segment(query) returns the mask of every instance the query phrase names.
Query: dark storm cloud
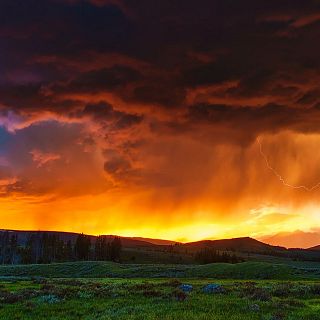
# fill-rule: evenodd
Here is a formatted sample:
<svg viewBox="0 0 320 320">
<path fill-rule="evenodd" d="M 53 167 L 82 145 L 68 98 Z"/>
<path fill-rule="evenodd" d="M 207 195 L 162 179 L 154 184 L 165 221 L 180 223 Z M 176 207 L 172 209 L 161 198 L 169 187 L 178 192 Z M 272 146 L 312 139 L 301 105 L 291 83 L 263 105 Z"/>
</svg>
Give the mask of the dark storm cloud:
<svg viewBox="0 0 320 320">
<path fill-rule="evenodd" d="M 49 110 L 53 108 L 57 105 L 54 98 L 42 94 L 40 84 L 14 84 L 12 85 L 4 85 L 0 87 L 0 101 L 6 108 L 17 112 L 27 110 L 27 111 L 34 110 Z M 66 108 L 67 106 L 60 102 L 58 107 Z"/>
<path fill-rule="evenodd" d="M 244 145 L 251 142 L 259 135 L 267 133 L 276 133 L 285 130 L 289 130 L 306 133 L 311 132 L 319 132 L 320 113 L 318 108 L 311 108 L 307 110 L 301 109 L 296 109 L 275 104 L 270 104 L 259 107 L 232 107 L 225 105 L 206 105 L 203 104 L 190 107 L 187 116 L 187 127 L 194 128 L 203 125 L 210 125 L 214 134 L 222 130 L 224 137 L 215 136 L 217 141 L 227 138 L 230 142 L 235 141 L 240 144 Z M 227 131 L 231 135 L 225 134 Z"/>
<path fill-rule="evenodd" d="M 314 104 L 320 100 L 320 90 L 313 90 L 306 92 L 297 102 L 298 104 L 305 105 L 310 105 Z"/>
<path fill-rule="evenodd" d="M 107 174 L 116 184 L 121 183 L 125 183 L 127 187 L 133 184 L 138 185 L 136 184 L 141 184 L 141 177 L 142 173 L 141 168 L 136 167 L 131 158 L 129 154 L 123 150 L 120 151 L 115 149 L 106 149 L 102 152 L 105 158 L 104 166 L 104 170 Z"/>
<path fill-rule="evenodd" d="M 184 102 L 185 96 L 185 89 L 182 87 L 176 86 L 176 84 L 164 83 L 162 84 L 157 84 L 145 85 L 135 88 L 134 92 L 131 99 L 134 101 L 148 104 L 154 104 L 162 106 L 168 106 L 173 107 L 180 106 Z"/>
<path fill-rule="evenodd" d="M 60 86 L 56 88 L 50 88 L 55 92 L 59 93 L 64 92 L 70 92 L 68 93 L 76 92 L 80 93 L 91 92 L 97 92 L 114 90 L 118 87 L 122 87 L 130 83 L 138 81 L 141 77 L 140 73 L 133 69 L 123 66 L 117 66 L 117 65 L 110 68 L 105 68 L 97 70 L 93 70 L 85 73 L 80 74 L 77 78 L 64 85 Z"/>
<path fill-rule="evenodd" d="M 98 122 L 106 122 L 104 121 L 112 122 L 115 128 L 121 130 L 119 129 L 124 129 L 140 123 L 142 120 L 142 116 L 114 110 L 114 109 L 111 105 L 103 101 L 95 104 L 90 104 L 86 105 L 83 111 L 80 115 L 88 115 L 94 118 Z"/>
<path fill-rule="evenodd" d="M 189 120 L 196 123 L 211 123 L 215 125 L 223 124 L 231 127 L 238 126 L 248 129 L 254 129 L 257 131 L 276 131 L 280 129 L 289 129 L 299 125 L 302 131 L 305 128 L 310 128 L 304 124 L 304 121 L 313 116 L 320 118 L 320 113 L 316 110 L 308 110 L 294 109 L 279 105 L 270 104 L 262 107 L 243 107 L 237 108 L 224 105 L 198 105 L 190 107 L 188 115 Z M 253 135 L 256 132 L 252 132 Z"/>
<path fill-rule="evenodd" d="M 131 167 L 130 162 L 125 159 L 115 151 L 111 150 L 108 150 L 110 151 L 104 153 L 110 158 L 105 162 L 104 167 L 105 171 L 106 171 L 111 174 L 115 174 L 124 173 L 131 169 Z"/>
<path fill-rule="evenodd" d="M 215 141 L 247 143 L 263 132 L 276 132 L 285 129 L 302 132 L 319 132 L 319 115 L 320 51 L 320 2 L 313 0 L 246 0 L 240 1 L 228 0 L 172 1 L 156 0 L 72 0 L 18 1 L 4 0 L 0 3 L 0 124 L 10 129 L 10 122 L 24 122 L 24 135 L 34 130 L 33 124 L 47 120 L 46 113 L 61 122 L 79 122 L 77 137 L 84 136 L 75 153 L 80 153 L 96 145 L 95 135 L 108 137 L 111 151 L 103 160 L 104 171 L 117 178 L 136 174 L 136 165 L 132 159 L 150 145 L 160 136 L 177 134 L 195 137 L 200 140 L 206 136 Z M 51 156 L 47 141 L 33 147 L 42 152 L 39 157 Z M 29 150 L 25 150 L 24 165 L 35 165 Z M 83 132 L 86 123 L 93 132 Z M 106 150 L 105 141 L 99 145 L 100 150 Z M 50 165 L 61 165 L 63 157 Z M 74 144 L 76 139 L 69 138 L 69 142 Z M 148 141 L 145 145 L 136 141 Z M 20 132 L 21 142 L 25 137 Z M 62 145 L 56 151 L 60 154 Z"/>
<path fill-rule="evenodd" d="M 184 1 L 183 5 L 178 1 L 65 1 L 33 1 L 2 1 L 0 5 L 0 40 L 2 60 L 1 91 L 0 102 L 10 108 L 37 105 L 38 109 L 55 108 L 59 103 L 67 109 L 72 106 L 58 97 L 63 94 L 80 93 L 114 92 L 126 101 L 172 107 L 185 105 L 186 90 L 205 85 L 215 85 L 230 81 L 239 81 L 239 87 L 227 93 L 232 96 L 258 96 L 273 81 L 295 76 L 319 67 L 320 46 L 313 41 L 320 33 L 317 15 L 320 11 L 319 3 L 311 0 L 303 1 L 274 0 L 270 1 Z M 122 55 L 148 63 L 151 73 L 121 65 L 92 67 L 84 73 L 80 66 L 69 68 L 61 64 L 62 60 L 72 62 L 82 57 L 82 64 L 87 65 L 86 56 L 90 53 L 102 55 L 115 54 Z M 38 63 L 46 57 L 51 57 L 52 62 Z M 291 95 L 298 92 L 293 89 L 286 94 Z M 129 89 L 124 87 L 129 84 L 134 86 Z"/>
<path fill-rule="evenodd" d="M 13 58 L 25 54 L 37 55 L 54 54 L 62 54 L 71 55 L 81 50 L 93 48 L 98 49 L 116 49 L 120 44 L 124 42 L 124 38 L 130 31 L 128 20 L 116 6 L 108 6 L 98 7 L 83 1 L 74 4 L 51 1 L 14 1 L 1 1 L 1 34 L 5 41 L 4 44 L 9 48 L 15 46 L 19 48 L 24 48 L 23 52 L 18 52 Z"/>
</svg>

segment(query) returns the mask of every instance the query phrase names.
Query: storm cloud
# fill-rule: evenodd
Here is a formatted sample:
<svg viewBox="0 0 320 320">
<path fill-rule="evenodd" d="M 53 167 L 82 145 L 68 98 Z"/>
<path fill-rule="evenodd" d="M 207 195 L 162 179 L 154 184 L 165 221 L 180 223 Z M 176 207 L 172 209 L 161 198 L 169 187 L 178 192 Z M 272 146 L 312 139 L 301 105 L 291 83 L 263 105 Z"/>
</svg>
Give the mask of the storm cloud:
<svg viewBox="0 0 320 320">
<path fill-rule="evenodd" d="M 0 4 L 0 193 L 2 200 L 33 198 L 43 201 L 72 201 L 83 202 L 82 197 L 99 197 L 95 227 L 105 220 L 104 209 L 115 203 L 121 207 L 115 209 L 125 221 L 133 212 L 141 212 L 139 217 L 154 226 L 162 225 L 164 217 L 173 226 L 182 221 L 234 221 L 246 221 L 255 207 L 291 206 L 304 212 L 317 205 L 316 192 L 308 194 L 285 188 L 267 167 L 257 145 L 257 139 L 261 139 L 271 164 L 292 184 L 313 184 L 319 180 L 317 154 L 311 155 L 306 146 L 317 149 L 320 118 L 320 43 L 320 2 L 312 0 L 244 0 L 156 1 L 138 0 L 71 0 L 19 1 L 3 0 Z M 34 219 L 41 226 L 43 218 L 50 227 L 51 218 L 44 219 L 39 212 Z M 51 227 L 65 228 L 62 220 L 57 218 Z M 305 165 L 312 167 L 313 175 L 305 174 Z M 109 230 L 120 230 L 120 226 L 108 225 Z M 262 233 L 269 231 L 258 225 Z"/>
</svg>

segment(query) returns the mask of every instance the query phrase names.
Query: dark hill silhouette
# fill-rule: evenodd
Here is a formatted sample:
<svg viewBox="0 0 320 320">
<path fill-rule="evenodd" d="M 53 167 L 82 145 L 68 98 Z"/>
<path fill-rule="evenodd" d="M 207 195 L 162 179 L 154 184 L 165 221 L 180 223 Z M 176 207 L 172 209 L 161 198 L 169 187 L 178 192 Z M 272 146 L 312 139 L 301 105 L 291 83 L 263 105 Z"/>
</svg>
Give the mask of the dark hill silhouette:
<svg viewBox="0 0 320 320">
<path fill-rule="evenodd" d="M 40 235 L 45 234 L 50 235 L 54 235 L 58 236 L 61 240 L 65 241 L 70 241 L 74 244 L 79 234 L 79 233 L 68 232 L 52 231 L 27 231 L 11 230 L 7 230 L 1 229 L 0 232 L 1 233 L 9 232 L 10 235 L 18 235 L 18 245 L 25 245 L 29 236 L 32 235 Z M 153 243 L 142 240 L 145 238 L 139 238 L 139 240 L 134 238 L 126 237 L 120 237 L 124 247 L 132 248 L 139 247 L 149 247 L 154 245 Z M 96 236 L 90 234 L 89 236 L 93 244 L 95 242 Z M 106 235 L 107 238 L 113 239 L 116 235 Z"/>
<path fill-rule="evenodd" d="M 146 242 L 157 245 L 173 245 L 179 242 L 175 241 L 159 239 L 150 238 L 138 237 L 129 237 L 131 238 L 126 238 L 129 239 L 137 240 L 141 241 Z"/>
<path fill-rule="evenodd" d="M 246 237 L 217 240 L 207 240 L 185 243 L 180 243 L 166 240 L 137 237 L 120 237 L 122 245 L 130 259 L 134 257 L 133 261 L 137 261 L 160 262 L 165 263 L 172 260 L 174 255 L 174 261 L 180 261 L 189 263 L 198 252 L 207 248 L 218 251 L 234 252 L 240 256 L 246 257 L 248 253 L 288 258 L 290 259 L 305 260 L 320 261 L 320 245 L 309 249 L 286 249 L 285 247 L 270 245 L 252 238 Z M 31 234 L 40 239 L 43 234 L 51 235 L 55 235 L 61 240 L 65 242 L 69 241 L 74 245 L 79 235 L 78 233 L 53 231 L 32 231 L 2 230 L 0 228 L 0 233 L 7 233 L 18 236 L 18 245 L 25 246 Z M 92 245 L 94 245 L 97 236 L 89 235 Z M 115 238 L 115 235 L 105 235 L 111 241 Z"/>
<path fill-rule="evenodd" d="M 316 245 L 318 246 L 314 246 L 307 249 L 309 250 L 318 251 L 320 251 L 320 245 Z"/>
<path fill-rule="evenodd" d="M 282 247 L 269 245 L 262 242 L 249 237 L 244 237 L 240 238 L 236 238 L 217 240 L 205 240 L 196 242 L 192 242 L 184 244 L 183 246 L 190 249 L 196 250 L 206 248 L 211 248 L 217 250 L 237 251 L 242 252 L 251 252 L 264 253 L 268 252 L 272 253 L 277 252 L 285 252 L 286 248 Z"/>
</svg>

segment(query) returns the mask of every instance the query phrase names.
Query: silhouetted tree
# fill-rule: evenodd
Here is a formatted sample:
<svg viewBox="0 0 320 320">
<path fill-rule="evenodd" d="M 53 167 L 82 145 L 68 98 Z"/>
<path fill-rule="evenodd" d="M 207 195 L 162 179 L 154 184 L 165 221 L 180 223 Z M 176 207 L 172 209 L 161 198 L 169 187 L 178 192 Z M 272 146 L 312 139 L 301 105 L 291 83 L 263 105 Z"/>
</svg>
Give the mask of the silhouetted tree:
<svg viewBox="0 0 320 320">
<path fill-rule="evenodd" d="M 94 249 L 95 256 L 95 260 L 102 261 L 110 260 L 111 258 L 110 247 L 107 242 L 107 237 L 105 236 L 99 236 L 96 238 L 95 247 L 95 251 Z"/>
<path fill-rule="evenodd" d="M 120 260 L 121 253 L 122 249 L 122 245 L 120 237 L 115 237 L 112 241 L 110 245 L 110 257 L 111 261 L 115 261 L 119 262 Z"/>
<path fill-rule="evenodd" d="M 108 260 L 110 260 L 110 246 L 107 241 L 107 237 L 105 236 L 103 236 L 101 242 L 101 259 L 105 261 Z"/>
<path fill-rule="evenodd" d="M 95 248 L 94 252 L 95 256 L 95 260 L 102 260 L 101 255 L 102 257 L 101 248 L 101 236 L 98 236 L 96 239 L 95 244 Z"/>
<path fill-rule="evenodd" d="M 33 234 L 32 234 L 28 237 L 25 248 L 22 251 L 22 263 L 26 264 L 30 264 L 35 262 L 34 255 L 35 242 L 35 238 Z"/>
<path fill-rule="evenodd" d="M 67 261 L 71 261 L 74 259 L 73 250 L 73 249 L 71 241 L 72 240 L 68 240 L 65 246 L 65 256 Z"/>
<path fill-rule="evenodd" d="M 237 257 L 234 252 L 231 256 L 228 252 L 224 252 L 220 253 L 220 252 L 213 249 L 207 248 L 205 248 L 201 250 L 195 255 L 195 260 L 200 263 L 203 264 L 216 263 L 220 262 L 229 263 L 237 263 L 242 261 L 244 260 L 238 257 Z"/>
<path fill-rule="evenodd" d="M 9 262 L 10 264 L 14 264 L 17 263 L 18 259 L 18 235 L 12 235 L 10 239 L 9 257 L 10 261 Z"/>
<path fill-rule="evenodd" d="M 75 245 L 75 254 L 78 260 L 88 260 L 90 256 L 90 252 L 91 244 L 90 237 L 82 233 L 78 235 Z"/>
</svg>

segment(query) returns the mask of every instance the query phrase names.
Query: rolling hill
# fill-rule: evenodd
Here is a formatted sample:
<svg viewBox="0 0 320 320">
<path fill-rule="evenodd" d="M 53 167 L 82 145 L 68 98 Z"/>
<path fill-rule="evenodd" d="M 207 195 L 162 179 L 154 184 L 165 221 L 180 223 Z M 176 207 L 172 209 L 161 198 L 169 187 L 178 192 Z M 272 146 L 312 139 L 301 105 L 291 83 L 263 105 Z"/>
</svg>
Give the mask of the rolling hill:
<svg viewBox="0 0 320 320">
<path fill-rule="evenodd" d="M 196 251 L 206 248 L 210 248 L 223 251 L 256 252 L 277 252 L 287 250 L 283 247 L 270 245 L 249 237 L 215 240 L 204 240 L 195 242 L 181 243 L 168 240 L 157 239 L 138 237 L 120 237 L 123 247 L 128 248 L 150 248 L 162 250 L 163 248 L 173 246 L 177 249 Z M 75 242 L 79 234 L 70 232 L 48 231 L 28 231 L 6 230 L 0 230 L 0 233 L 4 233 L 8 232 L 11 235 L 18 235 L 18 244 L 23 246 L 31 235 L 38 237 L 45 233 L 49 235 L 55 235 L 64 241 L 68 241 Z M 93 244 L 95 242 L 96 236 L 90 235 L 89 236 Z M 106 235 L 107 238 L 113 239 L 116 235 Z"/>
<path fill-rule="evenodd" d="M 13 235 L 18 235 L 18 245 L 24 245 L 27 241 L 28 237 L 32 235 L 41 237 L 40 236 L 45 233 L 48 235 L 54 235 L 58 236 L 61 240 L 66 241 L 70 241 L 74 244 L 79 234 L 71 232 L 49 231 L 27 231 L 9 230 L 5 230 L 0 230 L 0 234 L 8 232 L 10 236 Z M 140 247 L 149 247 L 155 245 L 156 241 L 160 242 L 165 243 L 166 240 L 146 239 L 142 238 L 126 237 L 121 237 L 122 245 L 129 248 Z M 89 236 L 93 244 L 95 242 L 96 236 L 90 235 Z M 113 239 L 116 235 L 106 235 L 107 238 Z M 168 243 L 172 243 L 169 240 Z"/>
<path fill-rule="evenodd" d="M 217 240 L 207 240 L 185 243 L 179 243 L 165 240 L 137 237 L 120 237 L 123 249 L 121 260 L 126 263 L 135 263 L 194 264 L 197 253 L 204 249 L 211 249 L 220 252 L 229 252 L 245 260 L 264 261 L 284 259 L 288 260 L 313 261 L 320 261 L 320 246 L 309 249 L 288 249 L 284 247 L 271 245 L 249 237 Z M 67 232 L 49 231 L 28 231 L 6 230 L 0 230 L 0 236 L 4 234 L 17 236 L 18 242 L 18 246 L 25 246 L 31 235 L 36 239 L 40 240 L 43 234 L 54 235 L 65 242 L 70 241 L 74 244 L 79 234 Z M 94 251 L 94 246 L 97 236 L 89 235 L 91 242 L 91 247 Z M 112 235 L 105 236 L 111 240 L 116 236 Z"/>
<path fill-rule="evenodd" d="M 312 247 L 308 248 L 308 250 L 320 251 L 320 245 L 319 245 Z"/>
<path fill-rule="evenodd" d="M 267 253 L 280 252 L 284 252 L 287 250 L 283 247 L 275 246 L 270 245 L 249 237 L 244 237 L 240 238 L 236 238 L 217 240 L 207 240 L 195 242 L 187 243 L 183 245 L 186 248 L 197 250 L 205 248 L 211 248 L 216 250 L 227 251 L 246 252 Z"/>
</svg>

